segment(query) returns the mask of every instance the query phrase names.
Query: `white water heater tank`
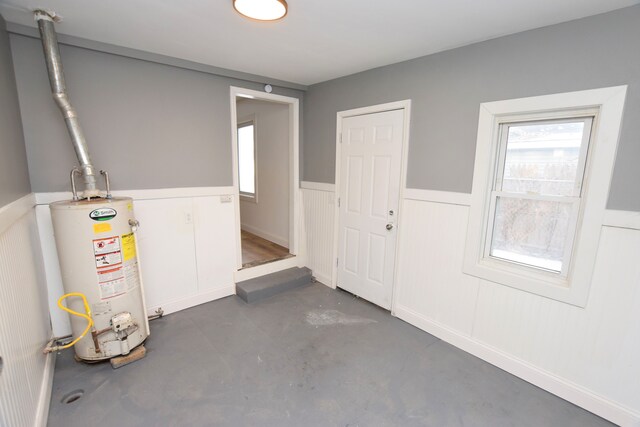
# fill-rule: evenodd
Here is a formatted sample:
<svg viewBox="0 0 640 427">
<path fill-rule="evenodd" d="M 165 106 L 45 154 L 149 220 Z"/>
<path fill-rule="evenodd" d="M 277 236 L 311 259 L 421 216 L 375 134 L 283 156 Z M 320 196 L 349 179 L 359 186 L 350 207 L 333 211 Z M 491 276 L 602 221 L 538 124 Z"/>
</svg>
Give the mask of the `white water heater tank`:
<svg viewBox="0 0 640 427">
<path fill-rule="evenodd" d="M 145 307 L 135 237 L 132 227 L 137 223 L 134 217 L 132 198 L 110 198 L 57 202 L 50 205 L 56 243 L 65 293 L 79 292 L 86 296 L 94 323 L 92 330 L 74 346 L 77 357 L 86 360 L 100 360 L 128 354 L 130 350 L 143 343 L 150 333 Z M 70 316 L 73 338 L 80 336 L 87 326 L 87 320 L 77 316 Z M 85 311 L 82 298 L 70 297 L 65 300 L 69 308 L 81 313 Z"/>
</svg>

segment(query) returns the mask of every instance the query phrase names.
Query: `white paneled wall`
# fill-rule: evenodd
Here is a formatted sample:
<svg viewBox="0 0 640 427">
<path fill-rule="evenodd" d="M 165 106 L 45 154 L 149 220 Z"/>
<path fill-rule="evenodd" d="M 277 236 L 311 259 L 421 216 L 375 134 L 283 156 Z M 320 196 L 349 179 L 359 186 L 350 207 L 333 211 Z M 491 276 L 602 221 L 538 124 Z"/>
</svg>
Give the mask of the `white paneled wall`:
<svg viewBox="0 0 640 427">
<path fill-rule="evenodd" d="M 307 251 L 307 267 L 310 268 L 318 281 L 328 286 L 332 286 L 332 269 L 335 262 L 334 247 L 335 195 L 332 185 L 328 184 L 311 186 L 303 182 L 302 191 Z"/>
<path fill-rule="evenodd" d="M 51 335 L 41 254 L 32 196 L 27 196 L 31 201 L 28 210 L 23 210 L 18 218 L 11 218 L 11 223 L 7 223 L 7 216 L 17 216 L 10 214 L 5 216 L 8 210 L 0 209 L 0 221 L 3 225 L 0 233 L 0 426 L 44 426 L 47 417 L 53 370 L 54 355 L 44 355 L 42 351 Z M 10 209 L 15 213 L 17 209 Z"/>
<path fill-rule="evenodd" d="M 194 227 L 197 231 L 194 236 L 195 242 L 198 284 L 198 291 L 217 298 L 235 293 L 234 274 L 236 267 L 235 249 L 237 245 L 235 231 L 234 209 L 232 203 L 222 203 L 220 197 L 213 196 L 193 198 Z"/>
<path fill-rule="evenodd" d="M 400 245 L 396 267 L 397 271 L 396 280 L 398 285 L 394 289 L 395 310 L 411 311 L 417 313 L 428 313 L 431 320 L 447 326 L 469 337 L 472 332 L 474 311 L 479 284 L 479 279 L 462 274 L 462 263 L 466 233 L 466 224 L 469 207 L 439 203 L 428 203 L 412 200 L 404 200 L 400 228 Z"/>
<path fill-rule="evenodd" d="M 140 221 L 139 236 L 140 261 L 143 275 L 147 308 L 150 313 L 160 306 L 166 314 L 236 293 L 234 280 L 236 244 L 234 207 L 233 202 L 223 202 L 223 197 L 232 193 L 234 189 L 227 187 L 212 188 L 120 191 L 114 195 L 134 197 L 135 216 Z M 38 217 L 46 263 L 47 282 L 53 327 L 56 335 L 71 333 L 67 316 L 56 307 L 55 302 L 63 292 L 48 204 L 50 201 L 68 199 L 67 193 L 38 194 Z"/>
<path fill-rule="evenodd" d="M 36 205 L 35 210 L 40 238 L 41 247 L 48 294 L 48 304 L 53 331 L 54 335 L 59 337 L 67 335 L 71 333 L 70 321 L 68 315 L 60 310 L 57 306 L 57 299 L 64 294 L 58 257 L 54 238 L 53 229 L 50 212 L 48 205 Z"/>
<path fill-rule="evenodd" d="M 596 266 L 588 306 L 581 308 L 462 274 L 462 267 L 468 212 L 465 206 L 427 201 L 405 200 L 403 206 L 401 245 L 396 288 L 395 315 L 496 365 L 615 422 L 625 425 L 637 425 L 640 421 L 640 290 L 640 230 L 603 226 Z"/>
<path fill-rule="evenodd" d="M 170 198 L 168 199 L 138 200 L 134 201 L 134 210 L 136 218 L 140 221 L 138 240 L 143 277 L 145 288 L 146 303 L 148 308 L 161 306 L 166 302 L 171 302 L 196 293 L 198 288 L 196 254 L 194 241 L 195 237 L 193 219 L 193 198 Z"/>
<path fill-rule="evenodd" d="M 640 426 L 640 233 L 637 215 L 630 213 L 607 213 L 602 231 L 588 305 L 584 309 L 463 274 L 462 268 L 468 218 L 468 195 L 418 190 L 406 190 L 401 212 L 400 235 L 393 312 L 398 317 L 518 376 L 618 424 Z M 334 193 L 324 184 L 306 183 L 303 187 L 309 265 L 317 277 L 331 278 L 335 256 L 333 252 L 334 218 Z"/>
<path fill-rule="evenodd" d="M 640 412 L 640 265 L 638 261 L 640 253 L 640 230 L 609 227 L 603 227 L 588 305 L 583 309 L 489 282 L 482 281 L 477 307 L 474 336 L 477 340 L 491 345 L 541 368 L 610 399 L 624 406 Z M 499 324 L 499 319 L 510 319 L 509 325 Z"/>
</svg>

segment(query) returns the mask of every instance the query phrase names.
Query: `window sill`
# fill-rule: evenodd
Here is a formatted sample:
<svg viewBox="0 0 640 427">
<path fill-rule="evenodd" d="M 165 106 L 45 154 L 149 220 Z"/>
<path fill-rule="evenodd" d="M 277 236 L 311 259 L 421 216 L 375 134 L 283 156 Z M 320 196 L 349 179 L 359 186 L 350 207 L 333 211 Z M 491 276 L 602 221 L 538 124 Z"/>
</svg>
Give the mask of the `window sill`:
<svg viewBox="0 0 640 427">
<path fill-rule="evenodd" d="M 550 272 L 538 271 L 529 268 L 512 265 L 508 262 L 490 259 L 482 259 L 475 263 L 465 264 L 463 268 L 463 273 L 485 280 L 517 289 L 562 302 L 580 307 L 585 307 L 588 295 L 571 286 L 571 280 Z"/>
</svg>

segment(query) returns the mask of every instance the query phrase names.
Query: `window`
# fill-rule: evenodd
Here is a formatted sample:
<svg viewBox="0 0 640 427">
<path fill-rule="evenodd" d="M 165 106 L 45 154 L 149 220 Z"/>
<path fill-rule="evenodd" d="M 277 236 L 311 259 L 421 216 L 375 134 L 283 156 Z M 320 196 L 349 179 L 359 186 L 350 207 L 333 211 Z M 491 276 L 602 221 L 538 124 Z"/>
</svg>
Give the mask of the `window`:
<svg viewBox="0 0 640 427">
<path fill-rule="evenodd" d="M 256 199 L 256 165 L 255 124 L 253 120 L 252 121 L 244 122 L 238 125 L 237 132 L 239 188 L 240 196 L 254 200 Z"/>
<path fill-rule="evenodd" d="M 615 155 L 626 87 L 619 87 L 481 104 L 471 206 L 464 266 L 464 272 L 481 278 L 573 304 L 583 306 L 586 302 Z"/>
<path fill-rule="evenodd" d="M 583 179 L 593 117 L 540 121 L 500 123 L 499 128 L 498 165 L 492 190 L 485 254 L 493 258 L 559 274 L 566 278 L 570 263 L 572 243 L 576 232 Z"/>
</svg>

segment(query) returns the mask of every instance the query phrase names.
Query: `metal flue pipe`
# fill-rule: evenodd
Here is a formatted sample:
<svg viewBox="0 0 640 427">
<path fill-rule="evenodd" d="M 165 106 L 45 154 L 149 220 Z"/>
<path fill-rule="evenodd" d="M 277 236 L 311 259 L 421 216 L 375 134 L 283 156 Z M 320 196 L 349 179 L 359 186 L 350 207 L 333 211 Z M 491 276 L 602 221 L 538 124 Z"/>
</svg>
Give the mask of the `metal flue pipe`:
<svg viewBox="0 0 640 427">
<path fill-rule="evenodd" d="M 76 154 L 79 162 L 85 186 L 84 197 L 93 197 L 98 195 L 95 175 L 84 134 L 78 121 L 77 114 L 71 103 L 67 94 L 62 65 L 54 24 L 54 16 L 44 10 L 36 10 L 33 15 L 37 23 L 41 37 L 52 94 L 55 101 L 62 113 Z"/>
</svg>

